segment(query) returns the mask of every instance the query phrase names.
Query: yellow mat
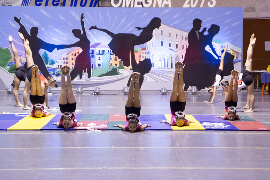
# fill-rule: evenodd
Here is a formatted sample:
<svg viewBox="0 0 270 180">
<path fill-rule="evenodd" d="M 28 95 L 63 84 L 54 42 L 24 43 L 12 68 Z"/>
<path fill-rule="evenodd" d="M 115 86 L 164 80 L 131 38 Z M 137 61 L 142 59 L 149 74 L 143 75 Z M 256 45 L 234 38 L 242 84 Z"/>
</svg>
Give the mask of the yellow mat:
<svg viewBox="0 0 270 180">
<path fill-rule="evenodd" d="M 192 121 L 189 126 L 177 127 L 179 126 L 171 126 L 172 130 L 205 130 L 205 128 L 191 115 L 187 115 L 184 117 L 188 120 Z M 166 119 L 167 121 L 171 121 L 171 114 L 165 114 Z"/>
<path fill-rule="evenodd" d="M 7 129 L 8 130 L 39 130 L 49 122 L 55 115 L 51 115 L 47 117 L 38 118 L 27 116 L 19 121 L 19 122 Z"/>
</svg>

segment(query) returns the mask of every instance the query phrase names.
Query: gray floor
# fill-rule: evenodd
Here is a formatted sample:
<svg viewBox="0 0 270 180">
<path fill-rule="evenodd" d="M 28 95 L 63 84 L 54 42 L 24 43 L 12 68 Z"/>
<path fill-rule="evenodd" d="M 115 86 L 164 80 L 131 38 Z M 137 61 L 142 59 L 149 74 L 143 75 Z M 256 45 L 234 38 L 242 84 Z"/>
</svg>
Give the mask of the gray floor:
<svg viewBox="0 0 270 180">
<path fill-rule="evenodd" d="M 149 131 L 131 134 L 127 132 L 106 130 L 101 132 L 75 131 L 0 131 L 0 179 L 167 179 L 268 179 L 270 174 L 270 131 L 242 131 L 238 132 L 228 131 Z M 82 95 L 76 95 L 78 113 L 101 114 L 123 114 L 126 97 L 120 92 L 102 92 L 104 95 L 97 96 L 91 95 L 91 91 Z M 224 114 L 224 104 L 219 103 L 225 98 L 219 92 L 214 104 L 210 105 L 203 102 L 209 95 L 205 92 L 200 92 L 196 95 L 187 95 L 186 114 Z M 261 92 L 255 92 L 256 100 L 255 108 L 256 112 L 247 114 L 239 108 L 245 105 L 246 92 L 239 93 L 238 114 L 247 115 L 261 122 L 270 128 L 270 95 L 261 96 Z M 159 114 L 170 113 L 169 104 L 169 95 L 161 95 L 157 92 L 141 92 L 142 114 Z M 4 91 L 0 91 L 1 99 L 0 112 L 7 112 L 11 113 L 28 112 L 16 107 L 13 95 L 8 94 Z M 58 108 L 59 91 L 50 97 L 49 103 L 52 108 Z M 53 113 L 60 113 L 56 109 Z M 23 97 L 20 91 L 20 100 Z"/>
</svg>

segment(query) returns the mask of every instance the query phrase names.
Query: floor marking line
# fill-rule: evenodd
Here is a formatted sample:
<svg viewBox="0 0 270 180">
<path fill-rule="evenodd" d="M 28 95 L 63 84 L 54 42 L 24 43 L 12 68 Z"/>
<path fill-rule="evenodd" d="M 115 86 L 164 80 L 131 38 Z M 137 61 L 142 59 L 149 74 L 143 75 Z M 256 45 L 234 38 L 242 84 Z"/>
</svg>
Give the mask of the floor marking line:
<svg viewBox="0 0 270 180">
<path fill-rule="evenodd" d="M 224 167 L 92 167 L 94 168 L 88 167 L 83 168 L 77 167 L 79 168 L 38 168 L 20 169 L 0 169 L 0 171 L 31 171 L 50 170 L 158 170 L 156 169 L 163 170 L 175 170 L 179 169 L 186 170 L 270 170 L 270 168 L 242 168 L 238 167 L 234 168 Z"/>
<path fill-rule="evenodd" d="M 141 149 L 139 150 L 144 149 L 256 149 L 260 150 L 265 149 L 270 149 L 270 147 L 34 147 L 32 148 L 0 148 L 0 150 L 31 150 L 48 149 Z"/>
<path fill-rule="evenodd" d="M 242 134 L 246 135 L 250 135 L 259 134 L 257 135 L 264 134 L 270 134 L 270 133 L 265 133 L 262 131 L 260 131 L 257 133 L 249 131 L 247 132 L 236 132 L 220 131 L 200 131 L 196 130 L 184 131 L 176 131 L 166 130 L 162 130 L 162 132 L 168 132 L 179 133 L 183 133 L 187 134 L 189 133 L 196 134 L 194 133 L 201 134 L 216 134 L 229 135 Z M 43 133 L 31 133 L 17 132 L 19 131 L 12 132 L 13 130 L 10 131 L 6 131 L 5 133 L 0 133 L 0 135 L 12 135 L 16 134 L 20 135 L 24 134 L 25 135 L 33 135 L 33 134 L 37 135 L 54 134 L 65 134 L 66 136 L 65 132 L 57 132 L 54 130 L 49 130 L 53 132 L 49 133 L 45 133 L 42 131 L 37 131 Z M 88 132 L 90 131 L 79 130 L 81 131 L 76 131 L 77 134 L 83 134 L 88 135 Z M 156 132 L 160 132 L 160 130 L 151 130 L 151 132 L 158 131 Z M 23 131 L 31 131 L 29 130 L 20 130 Z M 119 132 L 121 132 L 120 130 Z"/>
</svg>

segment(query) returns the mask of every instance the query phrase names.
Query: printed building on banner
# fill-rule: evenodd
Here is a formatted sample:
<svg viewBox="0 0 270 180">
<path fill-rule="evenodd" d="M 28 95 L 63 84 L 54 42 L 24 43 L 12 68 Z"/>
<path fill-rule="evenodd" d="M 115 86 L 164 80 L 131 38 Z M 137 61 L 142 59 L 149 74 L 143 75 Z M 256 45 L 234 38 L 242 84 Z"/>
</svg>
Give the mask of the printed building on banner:
<svg viewBox="0 0 270 180">
<path fill-rule="evenodd" d="M 153 37 L 150 41 L 146 43 L 146 58 L 150 58 L 152 63 L 152 67 L 155 68 L 174 68 L 174 65 L 176 61 L 183 61 L 185 56 L 186 50 L 188 46 L 188 32 L 163 24 L 162 23 L 160 28 L 154 30 Z"/>
<path fill-rule="evenodd" d="M 135 59 L 138 64 L 139 62 L 144 60 L 146 57 L 146 48 L 143 48 L 141 49 L 136 52 L 137 51 L 134 52 L 135 56 Z"/>
<path fill-rule="evenodd" d="M 92 68 L 100 67 L 101 69 L 103 66 L 103 60 L 105 56 L 105 55 L 109 55 L 110 60 L 111 59 L 111 55 L 113 55 L 112 51 L 109 47 L 109 46 L 104 44 L 98 43 L 93 44 L 90 48 L 90 52 Z"/>
</svg>

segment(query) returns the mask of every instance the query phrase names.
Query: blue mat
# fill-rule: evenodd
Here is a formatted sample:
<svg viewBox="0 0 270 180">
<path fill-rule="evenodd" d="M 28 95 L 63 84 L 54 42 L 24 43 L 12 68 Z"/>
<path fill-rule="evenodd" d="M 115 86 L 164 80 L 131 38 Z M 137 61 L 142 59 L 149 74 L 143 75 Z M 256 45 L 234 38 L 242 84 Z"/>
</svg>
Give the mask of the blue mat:
<svg viewBox="0 0 270 180">
<path fill-rule="evenodd" d="M 148 115 L 141 115 L 140 117 L 140 121 L 157 121 L 161 122 L 162 120 L 166 120 L 165 115 L 163 114 L 152 114 Z"/>
<path fill-rule="evenodd" d="M 146 130 L 172 130 L 171 126 L 167 123 L 163 123 L 156 121 L 140 121 L 142 125 L 147 124 L 151 126 L 152 127 L 148 127 L 144 129 Z"/>
<path fill-rule="evenodd" d="M 225 131 L 223 130 L 234 131 L 239 131 L 239 129 L 234 126 L 234 125 L 229 122 L 225 120 L 222 121 L 224 122 L 217 122 L 203 121 L 199 121 L 201 125 L 206 129 L 204 130 L 221 130 Z"/>
<path fill-rule="evenodd" d="M 20 121 L 18 120 L 1 120 L 0 123 L 0 130 L 6 130 L 10 127 L 17 123 L 18 122 Z"/>
<path fill-rule="evenodd" d="M 30 114 L 1 114 L 0 116 L 0 120 L 16 120 L 17 121 L 22 119 L 28 115 Z"/>
</svg>

